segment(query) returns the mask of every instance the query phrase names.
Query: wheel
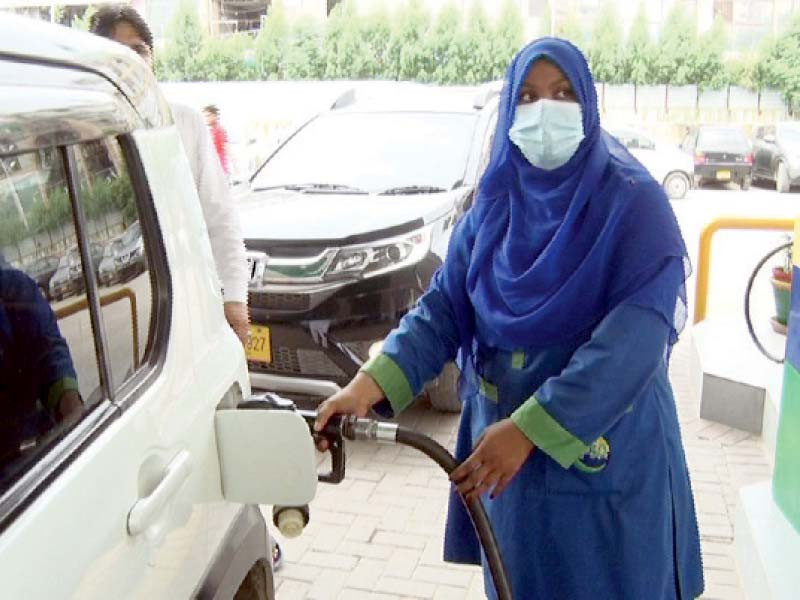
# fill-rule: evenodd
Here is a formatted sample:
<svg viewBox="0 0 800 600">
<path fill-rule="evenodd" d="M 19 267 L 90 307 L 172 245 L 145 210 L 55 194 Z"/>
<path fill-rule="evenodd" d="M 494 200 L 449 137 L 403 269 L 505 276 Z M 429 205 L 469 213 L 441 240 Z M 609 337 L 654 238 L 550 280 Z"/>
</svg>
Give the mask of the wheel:
<svg viewBox="0 0 800 600">
<path fill-rule="evenodd" d="M 681 199 L 685 197 L 690 187 L 690 182 L 688 177 L 683 173 L 677 172 L 673 172 L 666 177 L 663 184 L 665 191 L 670 199 Z"/>
<path fill-rule="evenodd" d="M 275 591 L 271 589 L 270 578 L 267 574 L 268 566 L 262 561 L 258 561 L 250 570 L 245 577 L 234 596 L 234 600 L 273 600 Z"/>
<path fill-rule="evenodd" d="M 440 411 L 456 413 L 460 412 L 462 407 L 458 395 L 458 381 L 460 373 L 457 367 L 454 363 L 448 363 L 439 376 L 428 388 L 427 393 L 430 401 L 433 408 Z"/>
<path fill-rule="evenodd" d="M 740 187 L 742 191 L 746 191 L 750 189 L 752 181 L 751 177 L 749 176 L 745 176 L 740 182 Z"/>
<path fill-rule="evenodd" d="M 790 182 L 787 168 L 783 162 L 780 162 L 776 170 L 776 174 L 775 178 L 776 182 L 776 190 L 780 193 L 788 193 L 790 190 Z"/>
</svg>

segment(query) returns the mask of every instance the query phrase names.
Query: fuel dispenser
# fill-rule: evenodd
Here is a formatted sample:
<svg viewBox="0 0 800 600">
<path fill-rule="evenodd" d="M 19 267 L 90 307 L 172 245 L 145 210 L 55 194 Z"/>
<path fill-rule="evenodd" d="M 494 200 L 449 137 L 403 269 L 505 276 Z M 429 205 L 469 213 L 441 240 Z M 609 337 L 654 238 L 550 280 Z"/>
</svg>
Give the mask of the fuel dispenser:
<svg viewBox="0 0 800 600">
<path fill-rule="evenodd" d="M 791 301 L 787 339 L 781 407 L 779 421 L 773 481 L 773 493 L 775 501 L 796 531 L 800 534 L 800 282 L 800 244 L 794 244 L 793 257 Z M 795 224 L 795 240 L 800 239 L 800 219 Z"/>
</svg>

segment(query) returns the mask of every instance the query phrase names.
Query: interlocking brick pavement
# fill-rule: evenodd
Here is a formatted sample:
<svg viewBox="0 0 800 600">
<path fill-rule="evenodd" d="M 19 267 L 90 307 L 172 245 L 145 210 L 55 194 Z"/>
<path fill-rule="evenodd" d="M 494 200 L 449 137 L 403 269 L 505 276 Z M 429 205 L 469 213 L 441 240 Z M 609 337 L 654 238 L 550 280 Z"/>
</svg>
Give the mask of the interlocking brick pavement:
<svg viewBox="0 0 800 600">
<path fill-rule="evenodd" d="M 348 444 L 347 480 L 338 486 L 320 485 L 317 497 L 311 505 L 311 522 L 301 538 L 282 541 L 284 568 L 276 574 L 277 600 L 398 600 L 402 599 L 473 600 L 485 598 L 480 568 L 445 564 L 441 557 L 448 488 L 447 478 L 435 465 L 412 449 L 355 442 Z M 737 493 L 742 486 L 770 478 L 770 469 L 757 436 L 698 418 L 700 408 L 690 393 L 688 369 L 690 335 L 687 330 L 673 352 L 671 375 L 696 500 L 706 581 L 705 600 L 744 600 L 736 569 L 733 541 Z M 422 403 L 401 416 L 401 423 L 431 436 L 450 449 L 454 448 L 458 416 L 436 413 Z"/>
</svg>

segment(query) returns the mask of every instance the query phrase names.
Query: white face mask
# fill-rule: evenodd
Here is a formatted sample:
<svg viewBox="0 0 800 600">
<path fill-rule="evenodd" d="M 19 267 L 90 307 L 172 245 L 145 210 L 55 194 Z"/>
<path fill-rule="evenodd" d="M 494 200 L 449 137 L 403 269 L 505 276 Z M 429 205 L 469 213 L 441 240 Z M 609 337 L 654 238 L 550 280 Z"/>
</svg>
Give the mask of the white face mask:
<svg viewBox="0 0 800 600">
<path fill-rule="evenodd" d="M 542 99 L 533 103 L 517 105 L 515 113 L 514 122 L 509 131 L 509 139 L 514 143 L 533 166 L 547 170 L 553 170 L 565 164 L 573 156 L 584 137 L 581 107 L 579 103 Z"/>
</svg>

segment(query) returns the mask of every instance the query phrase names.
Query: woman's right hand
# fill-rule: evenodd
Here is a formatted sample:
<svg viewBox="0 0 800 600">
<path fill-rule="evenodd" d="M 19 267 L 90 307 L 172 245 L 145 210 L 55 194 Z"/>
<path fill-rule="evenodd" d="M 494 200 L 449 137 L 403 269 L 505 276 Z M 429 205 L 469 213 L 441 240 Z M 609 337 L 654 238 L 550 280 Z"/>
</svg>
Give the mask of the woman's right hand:
<svg viewBox="0 0 800 600">
<path fill-rule="evenodd" d="M 365 417 L 373 406 L 385 397 L 383 392 L 372 377 L 360 371 L 348 385 L 319 405 L 314 426 L 316 432 L 322 431 L 330 418 L 338 414 Z M 329 448 L 327 441 L 320 438 L 316 445 L 320 451 L 325 451 Z"/>
</svg>

